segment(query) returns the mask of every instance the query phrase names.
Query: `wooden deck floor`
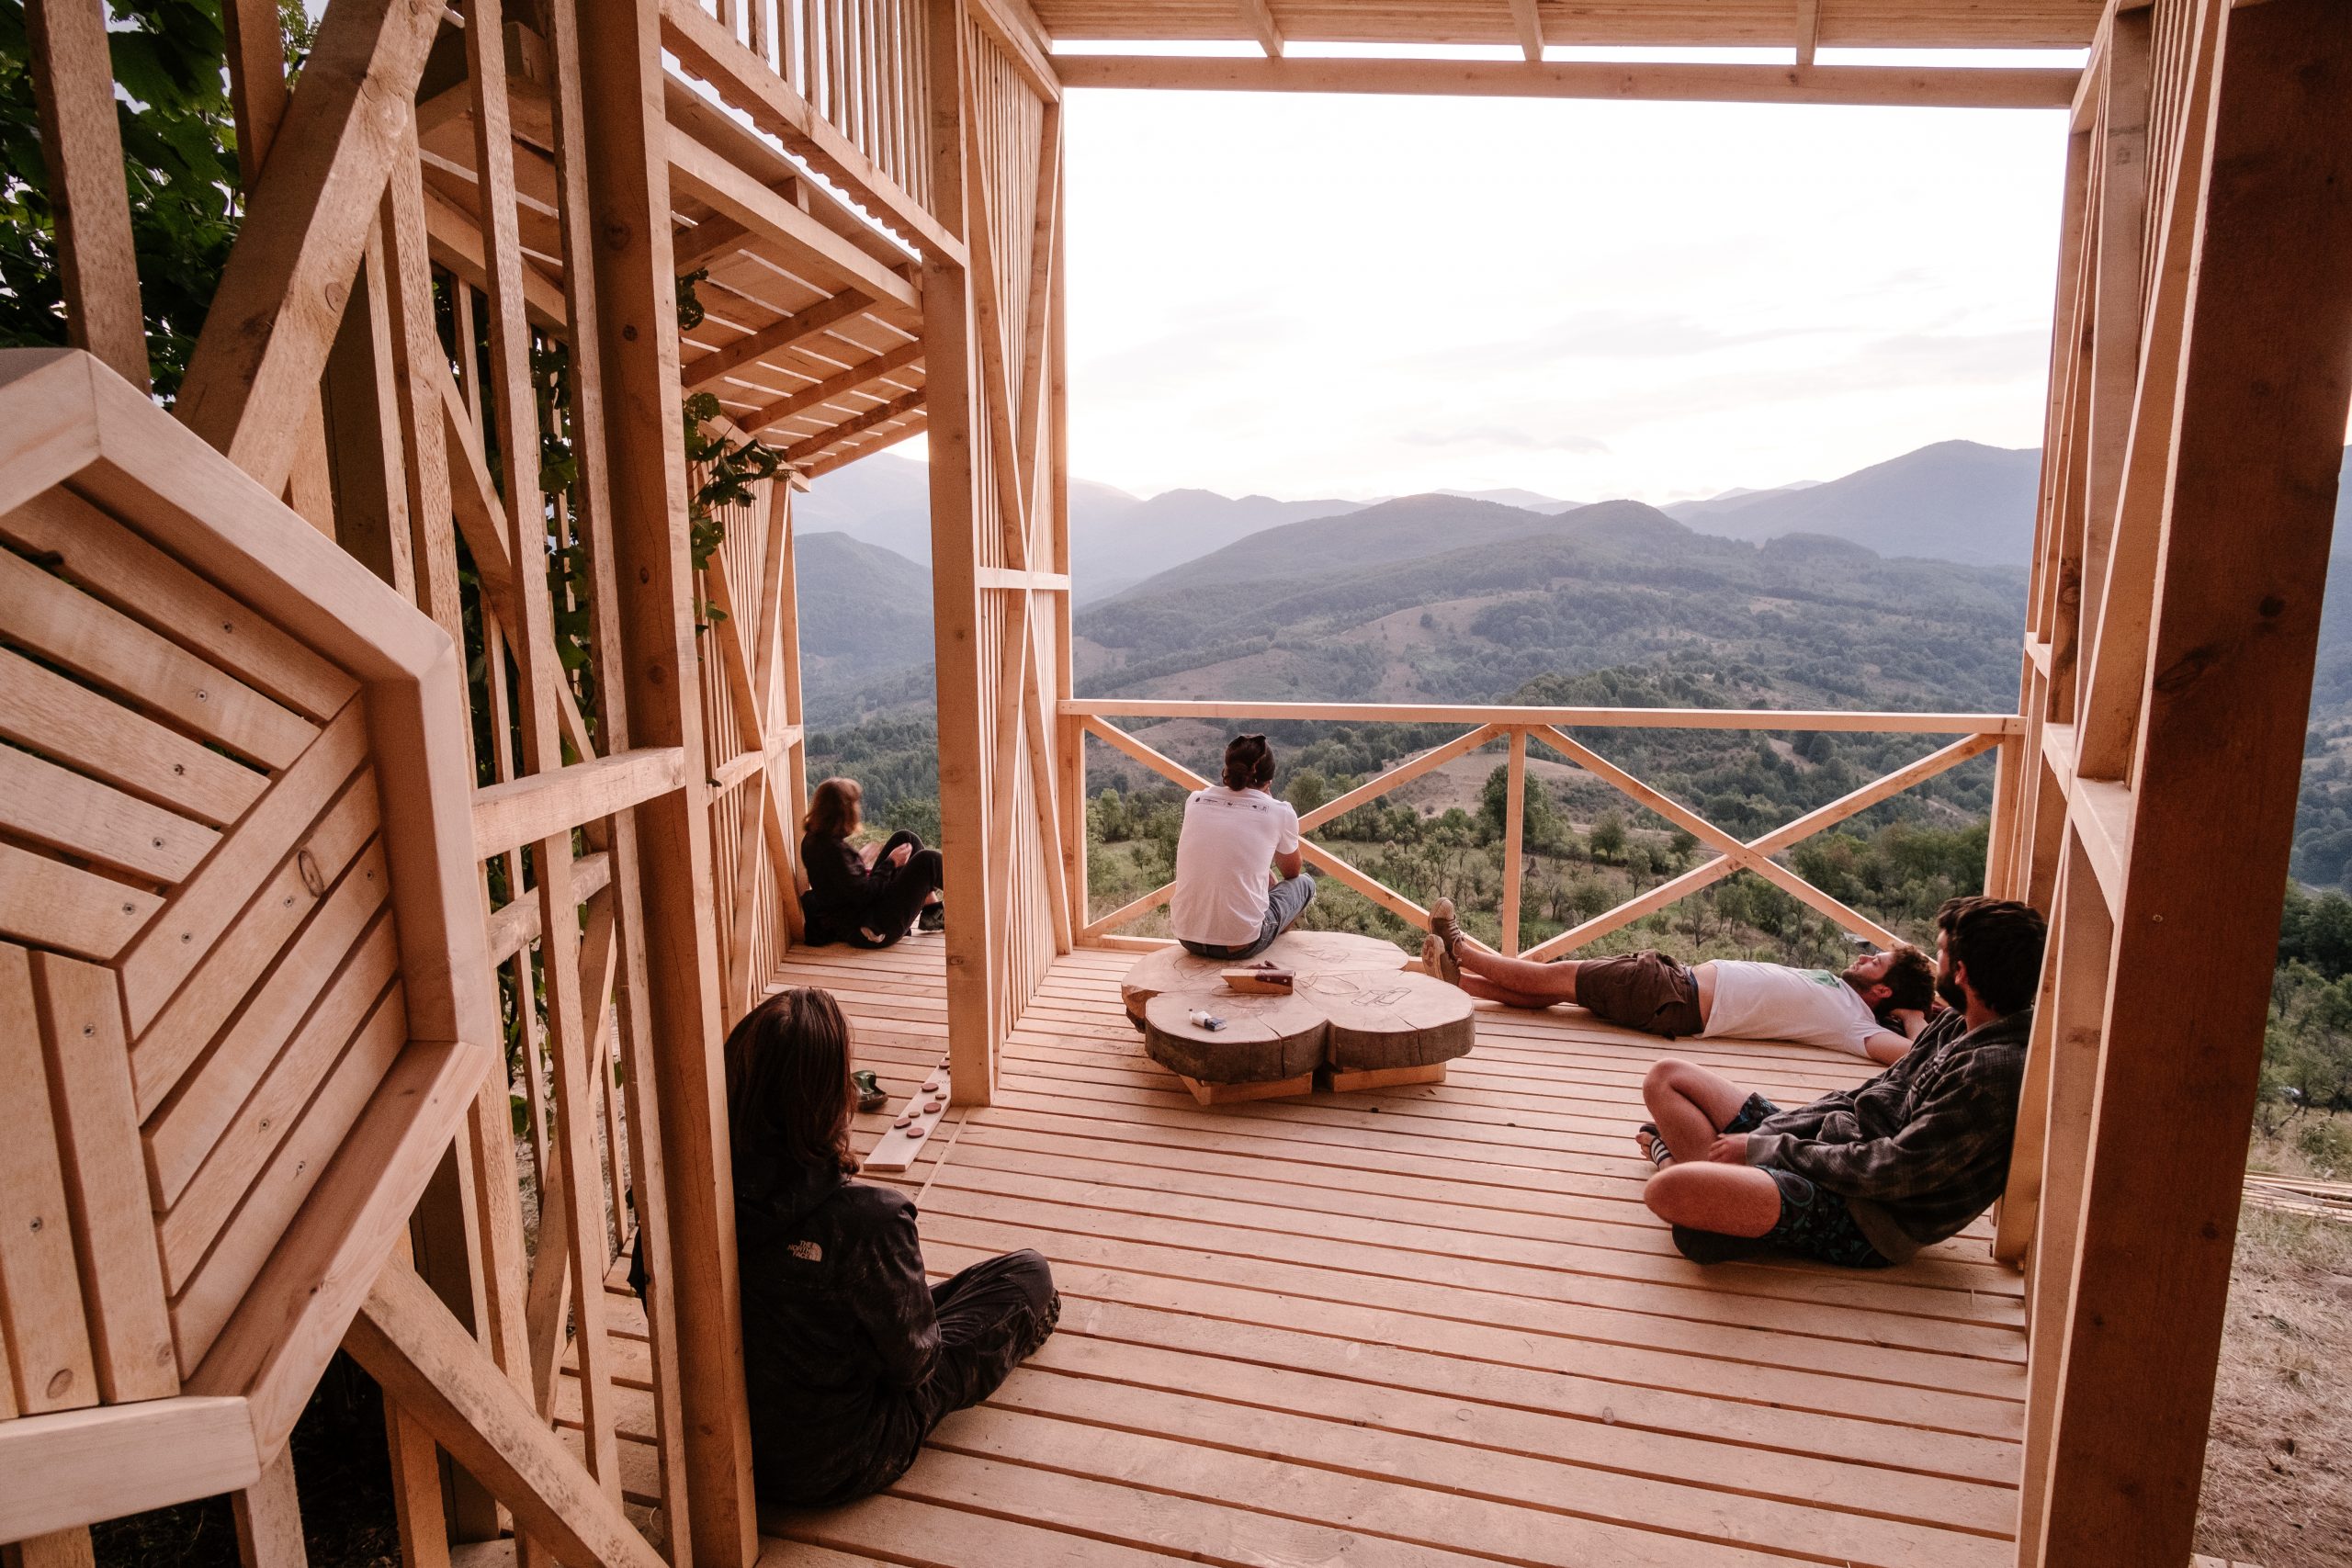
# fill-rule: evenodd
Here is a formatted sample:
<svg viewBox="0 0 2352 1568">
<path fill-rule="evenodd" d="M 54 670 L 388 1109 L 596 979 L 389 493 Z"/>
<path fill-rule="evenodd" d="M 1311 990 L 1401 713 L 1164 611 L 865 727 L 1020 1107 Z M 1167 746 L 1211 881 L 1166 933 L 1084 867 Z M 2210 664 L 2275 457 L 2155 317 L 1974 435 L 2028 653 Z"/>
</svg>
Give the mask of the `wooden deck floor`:
<svg viewBox="0 0 2352 1568">
<path fill-rule="evenodd" d="M 913 1471 L 885 1495 L 829 1513 L 773 1517 L 763 1564 L 1117 1564 L 1171 1558 L 1234 1564 L 1729 1564 L 1786 1561 L 1970 1568 L 2009 1563 L 2024 1378 L 2019 1280 L 1986 1257 L 1983 1227 L 1897 1270 L 1862 1276 L 1791 1262 L 1700 1269 L 1682 1260 L 1637 1198 L 1646 1168 L 1631 1143 L 1642 1072 L 1665 1045 L 1566 1010 L 1543 1016 L 1481 1010 L 1478 1048 L 1440 1086 L 1204 1110 L 1142 1053 L 1115 990 L 1131 955 L 1085 951 L 1059 963 L 1012 1041 L 997 1105 L 949 1119 L 907 1181 L 920 1195 L 927 1263 L 941 1276 L 991 1252 L 1029 1245 L 1050 1258 L 1066 1303 L 1059 1333 L 985 1406 L 950 1417 Z M 934 939 L 885 953 L 797 951 L 779 981 L 830 987 L 854 1019 L 861 1057 L 900 1099 L 944 1050 L 941 945 Z M 1859 1080 L 1862 1063 L 1801 1046 L 1709 1042 L 1675 1047 L 1789 1102 Z"/>
</svg>

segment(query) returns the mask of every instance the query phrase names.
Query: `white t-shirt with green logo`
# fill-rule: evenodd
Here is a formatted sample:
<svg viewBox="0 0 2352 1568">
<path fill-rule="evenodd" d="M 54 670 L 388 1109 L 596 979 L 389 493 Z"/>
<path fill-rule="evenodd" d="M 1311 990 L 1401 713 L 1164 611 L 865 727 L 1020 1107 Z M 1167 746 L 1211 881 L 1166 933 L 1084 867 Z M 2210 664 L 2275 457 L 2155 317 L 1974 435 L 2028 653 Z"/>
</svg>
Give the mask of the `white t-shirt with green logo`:
<svg viewBox="0 0 2352 1568">
<path fill-rule="evenodd" d="M 1859 994 L 1836 973 L 1821 969 L 1800 969 L 1771 963 L 1718 960 L 1713 963 L 1714 984 L 1712 1007 L 1702 1034 L 1784 1041 L 1818 1045 L 1867 1056 L 1866 1042 L 1883 1027 Z"/>
</svg>

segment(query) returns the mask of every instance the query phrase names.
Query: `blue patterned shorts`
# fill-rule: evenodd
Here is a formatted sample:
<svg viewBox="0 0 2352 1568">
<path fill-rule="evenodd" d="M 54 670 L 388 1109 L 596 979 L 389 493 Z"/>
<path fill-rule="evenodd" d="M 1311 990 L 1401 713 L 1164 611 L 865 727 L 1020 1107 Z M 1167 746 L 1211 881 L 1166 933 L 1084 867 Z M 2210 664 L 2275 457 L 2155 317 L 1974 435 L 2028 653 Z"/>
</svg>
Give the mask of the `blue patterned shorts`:
<svg viewBox="0 0 2352 1568">
<path fill-rule="evenodd" d="M 1764 1167 L 1780 1190 L 1781 1212 L 1773 1229 L 1761 1239 L 1769 1246 L 1846 1268 L 1874 1269 L 1892 1267 L 1894 1263 L 1878 1251 L 1859 1228 L 1845 1198 L 1794 1172 Z M 1747 1134 L 1780 1109 L 1762 1095 L 1751 1094 L 1723 1133 Z"/>
</svg>

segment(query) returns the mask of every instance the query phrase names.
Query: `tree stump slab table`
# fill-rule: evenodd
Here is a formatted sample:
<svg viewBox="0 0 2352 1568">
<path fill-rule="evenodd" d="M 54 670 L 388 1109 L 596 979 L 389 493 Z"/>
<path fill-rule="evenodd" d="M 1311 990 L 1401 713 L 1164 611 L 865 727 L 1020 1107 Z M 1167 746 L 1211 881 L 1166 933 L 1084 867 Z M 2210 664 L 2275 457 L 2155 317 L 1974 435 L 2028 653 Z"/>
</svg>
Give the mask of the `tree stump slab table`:
<svg viewBox="0 0 2352 1568">
<path fill-rule="evenodd" d="M 1202 1104 L 1309 1094 L 1320 1085 L 1338 1091 L 1442 1080 L 1447 1061 L 1468 1053 L 1476 1043 L 1471 998 L 1458 988 L 1407 967 L 1406 955 L 1386 941 L 1345 932 L 1285 932 L 1260 957 L 1295 976 L 1290 995 L 1237 993 L 1223 982 L 1230 962 L 1198 958 L 1171 944 L 1139 961 L 1122 981 L 1123 999 L 1150 1056 L 1175 1073 Z M 1212 1030 L 1191 1021 L 1196 1012 L 1222 1019 L 1225 1027 Z"/>
</svg>

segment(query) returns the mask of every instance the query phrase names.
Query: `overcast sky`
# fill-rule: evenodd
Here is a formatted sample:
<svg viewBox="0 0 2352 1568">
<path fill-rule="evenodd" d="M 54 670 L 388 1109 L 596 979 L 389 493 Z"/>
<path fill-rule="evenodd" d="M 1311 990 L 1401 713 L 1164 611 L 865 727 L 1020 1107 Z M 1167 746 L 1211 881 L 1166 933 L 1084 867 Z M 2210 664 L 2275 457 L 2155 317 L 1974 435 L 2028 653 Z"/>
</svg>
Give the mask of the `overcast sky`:
<svg viewBox="0 0 2352 1568">
<path fill-rule="evenodd" d="M 1628 496 L 1656 501 L 1838 475 L 1941 438 L 2025 447 L 2039 443 L 2065 134 L 2064 113 L 1075 91 L 1067 97 L 1072 472 L 1146 495 L 1181 485 L 1296 498 L 1517 486 L 1577 501 Z"/>
</svg>

